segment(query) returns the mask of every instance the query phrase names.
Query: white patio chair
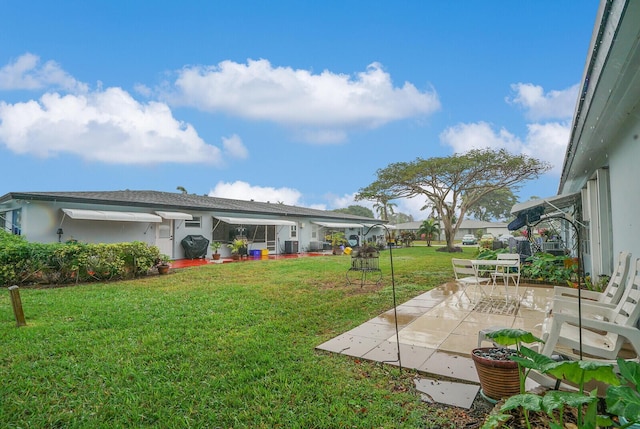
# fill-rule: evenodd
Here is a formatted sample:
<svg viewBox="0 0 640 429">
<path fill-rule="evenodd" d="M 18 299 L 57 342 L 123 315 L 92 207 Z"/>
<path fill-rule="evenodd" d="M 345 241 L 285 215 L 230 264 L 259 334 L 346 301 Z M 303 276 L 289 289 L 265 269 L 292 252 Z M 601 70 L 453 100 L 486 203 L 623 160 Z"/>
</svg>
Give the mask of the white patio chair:
<svg viewBox="0 0 640 429">
<path fill-rule="evenodd" d="M 505 287 L 505 293 L 507 302 L 509 298 L 508 287 L 510 280 L 515 284 L 515 296 L 518 301 L 518 288 L 520 280 L 520 255 L 516 253 L 500 253 L 496 255 L 498 260 L 513 261 L 513 265 L 505 266 L 497 265 L 495 271 L 491 273 L 493 288 L 495 288 L 498 279 L 502 279 Z"/>
<path fill-rule="evenodd" d="M 491 283 L 492 279 L 487 277 L 483 277 L 479 276 L 477 268 L 467 259 L 452 258 L 452 262 L 455 279 L 455 281 L 460 287 L 462 292 L 458 299 L 459 300 L 462 295 L 466 295 L 472 302 L 476 303 L 467 293 L 467 288 L 470 286 L 476 286 L 476 289 L 480 289 L 480 294 L 486 296 L 486 293 L 481 286 L 487 286 Z"/>
<path fill-rule="evenodd" d="M 623 294 L 629 270 L 631 257 L 631 253 L 627 252 L 620 252 L 617 259 L 615 269 L 604 291 L 600 292 L 585 290 L 579 292 L 583 302 L 615 308 Z M 561 312 L 577 314 L 577 306 L 578 290 L 571 288 L 557 285 L 554 289 L 554 296 L 550 308 L 550 313 L 556 313 Z"/>
<path fill-rule="evenodd" d="M 640 330 L 636 327 L 640 316 L 640 258 L 635 261 L 631 269 L 621 298 L 617 305 L 613 308 L 596 304 L 582 303 L 582 353 L 588 355 L 588 359 L 615 361 L 626 341 L 633 347 L 637 359 L 640 353 Z M 559 353 L 572 358 L 578 358 L 580 346 L 579 320 L 576 314 L 559 312 L 546 317 L 543 327 L 543 337 L 545 343 L 541 353 L 548 356 Z"/>
</svg>

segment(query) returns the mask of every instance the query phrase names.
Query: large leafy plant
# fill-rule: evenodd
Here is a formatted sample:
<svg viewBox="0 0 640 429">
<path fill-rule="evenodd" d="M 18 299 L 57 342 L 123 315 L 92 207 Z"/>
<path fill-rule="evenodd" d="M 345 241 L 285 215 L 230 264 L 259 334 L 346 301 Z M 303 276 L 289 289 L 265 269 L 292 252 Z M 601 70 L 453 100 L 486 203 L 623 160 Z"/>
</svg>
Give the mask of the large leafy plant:
<svg viewBox="0 0 640 429">
<path fill-rule="evenodd" d="M 488 416 L 482 428 L 487 429 L 503 427 L 504 423 L 511 419 L 509 411 L 520 408 L 524 416 L 526 427 L 531 428 L 530 413 L 545 413 L 549 418 L 549 428 L 554 429 L 565 429 L 566 410 L 570 407 L 577 409 L 577 427 L 587 429 L 616 426 L 611 416 L 617 416 L 626 423 L 619 426 L 624 428 L 640 421 L 640 366 L 639 362 L 617 359 L 620 374 L 615 374 L 613 365 L 594 361 L 556 361 L 525 346 L 518 345 L 518 355 L 510 357 L 522 368 L 522 377 L 526 378 L 532 370 L 570 383 L 577 387 L 576 391 L 551 390 L 543 394 L 524 393 L 524 382 L 521 383 L 521 393 L 508 398 L 497 413 Z M 525 339 L 532 339 L 526 331 L 509 329 L 503 329 L 487 335 L 499 344 L 519 344 Z M 605 399 L 608 415 L 599 415 L 597 389 L 586 392 L 585 387 L 591 380 L 609 385 Z"/>
</svg>

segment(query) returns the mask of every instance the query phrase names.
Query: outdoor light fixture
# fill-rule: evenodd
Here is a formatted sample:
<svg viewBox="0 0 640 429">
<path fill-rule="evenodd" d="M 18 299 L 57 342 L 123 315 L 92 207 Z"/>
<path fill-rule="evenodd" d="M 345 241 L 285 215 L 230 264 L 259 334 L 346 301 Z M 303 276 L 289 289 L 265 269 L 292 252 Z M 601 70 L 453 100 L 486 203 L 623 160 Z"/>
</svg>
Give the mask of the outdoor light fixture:
<svg viewBox="0 0 640 429">
<path fill-rule="evenodd" d="M 58 236 L 58 242 L 61 242 L 61 237 L 63 234 L 63 230 L 62 228 L 58 228 L 56 233 Z"/>
</svg>

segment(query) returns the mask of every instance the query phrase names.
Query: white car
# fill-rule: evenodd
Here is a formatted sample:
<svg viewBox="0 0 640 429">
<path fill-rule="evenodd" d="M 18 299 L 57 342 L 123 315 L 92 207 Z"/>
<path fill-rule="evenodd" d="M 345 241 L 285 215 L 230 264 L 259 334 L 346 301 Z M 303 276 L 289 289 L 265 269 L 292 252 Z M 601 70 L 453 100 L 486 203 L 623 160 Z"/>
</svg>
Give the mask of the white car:
<svg viewBox="0 0 640 429">
<path fill-rule="evenodd" d="M 462 240 L 462 244 L 465 245 L 473 245 L 477 244 L 477 240 L 475 236 L 471 234 L 467 234 L 463 236 Z"/>
<path fill-rule="evenodd" d="M 508 244 L 510 239 L 512 238 L 516 238 L 513 235 L 509 234 L 503 234 L 497 239 L 503 243 Z"/>
</svg>

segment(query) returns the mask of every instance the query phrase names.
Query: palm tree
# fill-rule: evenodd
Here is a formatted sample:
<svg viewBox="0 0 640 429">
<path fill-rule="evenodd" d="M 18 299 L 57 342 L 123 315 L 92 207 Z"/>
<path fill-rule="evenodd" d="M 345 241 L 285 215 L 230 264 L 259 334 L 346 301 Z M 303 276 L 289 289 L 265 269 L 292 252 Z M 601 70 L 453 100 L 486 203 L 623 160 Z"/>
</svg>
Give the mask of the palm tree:
<svg viewBox="0 0 640 429">
<path fill-rule="evenodd" d="M 439 237 L 440 231 L 440 227 L 439 222 L 432 218 L 430 218 L 422 222 L 417 234 L 424 234 L 427 242 L 427 246 L 431 247 L 431 241 L 436 233 Z"/>
<path fill-rule="evenodd" d="M 392 208 L 397 206 L 397 204 L 388 202 L 386 199 L 380 198 L 378 203 L 374 204 L 374 208 L 378 214 L 380 219 L 385 221 L 389 221 L 389 216 L 394 214 L 394 209 Z"/>
</svg>

